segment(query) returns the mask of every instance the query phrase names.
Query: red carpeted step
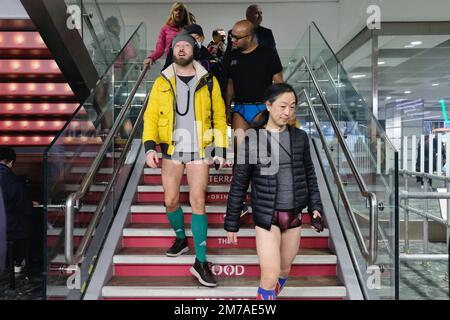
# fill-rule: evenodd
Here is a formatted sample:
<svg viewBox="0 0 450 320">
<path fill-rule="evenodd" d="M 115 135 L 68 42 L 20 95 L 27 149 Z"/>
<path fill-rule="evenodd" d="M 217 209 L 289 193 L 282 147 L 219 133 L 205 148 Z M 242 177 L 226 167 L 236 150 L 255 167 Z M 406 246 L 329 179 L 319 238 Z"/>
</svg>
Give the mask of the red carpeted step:
<svg viewBox="0 0 450 320">
<path fill-rule="evenodd" d="M 156 247 L 170 247 L 173 243 L 174 237 L 174 233 L 168 224 L 132 224 L 123 229 L 123 246 L 131 248 Z M 254 226 L 249 225 L 245 228 L 241 228 L 238 234 L 238 244 L 230 244 L 227 239 L 226 232 L 223 228 L 223 224 L 209 224 L 208 229 L 208 248 L 254 248 L 256 247 Z M 318 233 L 305 225 L 301 231 L 301 239 L 300 248 L 328 248 L 329 233 L 327 229 L 320 233 Z M 186 228 L 186 234 L 188 238 L 188 242 L 192 247 L 193 241 L 190 228 Z"/>
<path fill-rule="evenodd" d="M 166 212 L 164 205 L 160 203 L 161 204 L 139 204 L 131 206 L 131 223 L 168 223 Z M 224 215 L 226 211 L 226 205 L 207 205 L 206 208 L 209 223 L 224 223 Z M 187 203 L 181 205 L 185 216 L 185 222 L 190 223 L 192 209 Z M 310 215 L 305 212 L 302 215 L 302 222 L 305 224 L 310 224 L 311 219 Z M 252 217 L 251 213 L 241 218 L 241 221 L 247 223 L 252 223 Z M 249 210 L 251 211 L 251 206 L 249 206 Z"/>
<path fill-rule="evenodd" d="M 248 299 L 255 300 L 256 296 L 256 291 L 259 284 L 259 277 L 253 277 L 249 276 L 241 277 L 218 277 L 218 285 L 214 288 L 199 287 L 197 280 L 192 276 L 178 276 L 176 277 L 113 277 L 103 289 L 102 292 L 103 299 L 201 299 L 199 300 L 222 299 L 228 300 L 237 299 Z M 344 299 L 347 293 L 345 288 L 337 277 L 333 276 L 313 277 L 308 277 L 294 276 L 289 278 L 288 282 L 278 298 L 281 299 Z"/>
<path fill-rule="evenodd" d="M 125 248 L 118 254 L 114 256 L 114 276 L 190 276 L 189 269 L 195 259 L 192 248 L 189 252 L 175 259 L 165 255 L 167 248 Z M 259 262 L 257 256 L 256 249 L 252 248 L 247 249 L 239 248 L 207 248 L 207 259 L 212 265 L 211 269 L 214 275 L 221 277 L 233 277 L 260 276 Z M 329 249 L 300 249 L 294 260 L 290 276 L 335 276 L 337 259 Z"/>
</svg>

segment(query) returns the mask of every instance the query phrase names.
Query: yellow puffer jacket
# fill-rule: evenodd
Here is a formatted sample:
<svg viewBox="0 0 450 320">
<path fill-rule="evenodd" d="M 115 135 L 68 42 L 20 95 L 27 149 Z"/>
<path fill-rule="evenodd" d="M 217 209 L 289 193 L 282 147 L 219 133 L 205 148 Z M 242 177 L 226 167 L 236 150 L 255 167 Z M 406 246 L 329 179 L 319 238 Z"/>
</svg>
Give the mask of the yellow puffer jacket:
<svg viewBox="0 0 450 320">
<path fill-rule="evenodd" d="M 196 86 L 196 91 L 194 97 L 194 107 L 200 153 L 200 157 L 205 157 L 205 148 L 214 142 L 216 150 L 216 155 L 226 155 L 225 151 L 228 145 L 225 106 L 221 93 L 219 84 L 216 78 L 208 74 L 206 70 L 198 62 L 194 61 L 194 67 L 197 73 L 198 82 Z M 143 141 L 146 151 L 151 149 L 155 150 L 158 143 L 160 145 L 162 152 L 172 156 L 175 146 L 172 140 L 175 123 L 176 98 L 176 79 L 174 71 L 171 65 L 162 72 L 160 76 L 156 79 L 151 91 L 144 115 L 144 122 Z M 213 77 L 212 95 L 210 95 L 207 83 L 207 77 Z M 214 129 L 212 131 L 212 122 Z"/>
</svg>

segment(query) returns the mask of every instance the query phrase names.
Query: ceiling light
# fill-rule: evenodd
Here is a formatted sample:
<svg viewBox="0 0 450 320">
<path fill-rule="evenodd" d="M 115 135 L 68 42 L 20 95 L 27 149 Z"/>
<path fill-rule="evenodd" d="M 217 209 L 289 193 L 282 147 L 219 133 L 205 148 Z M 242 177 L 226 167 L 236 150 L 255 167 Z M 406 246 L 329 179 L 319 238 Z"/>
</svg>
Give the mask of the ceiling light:
<svg viewBox="0 0 450 320">
<path fill-rule="evenodd" d="M 385 98 L 387 99 L 385 100 L 388 100 L 393 99 L 391 98 L 393 97 L 389 96 Z"/>
<path fill-rule="evenodd" d="M 384 61 L 380 61 L 379 60 L 378 65 L 384 65 L 387 63 Z"/>
<path fill-rule="evenodd" d="M 431 85 L 435 87 L 441 85 L 438 83 L 434 83 Z"/>
<path fill-rule="evenodd" d="M 414 41 L 410 43 L 410 44 L 414 46 L 419 45 L 423 44 L 422 43 L 422 41 Z"/>
<path fill-rule="evenodd" d="M 408 48 L 414 48 L 414 45 L 406 45 L 403 47 Z"/>
<path fill-rule="evenodd" d="M 404 91 L 404 94 L 411 94 L 411 91 L 407 90 L 408 91 Z"/>
<path fill-rule="evenodd" d="M 364 74 L 356 74 L 358 75 L 353 75 L 352 78 L 355 79 L 365 78 L 367 76 Z"/>
</svg>

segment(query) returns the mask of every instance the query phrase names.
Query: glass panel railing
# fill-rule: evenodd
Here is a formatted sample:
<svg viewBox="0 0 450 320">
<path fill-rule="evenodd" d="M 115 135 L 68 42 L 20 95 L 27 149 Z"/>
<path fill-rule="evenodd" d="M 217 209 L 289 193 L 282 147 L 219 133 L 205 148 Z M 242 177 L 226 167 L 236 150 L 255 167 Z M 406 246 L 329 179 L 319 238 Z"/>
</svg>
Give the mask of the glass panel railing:
<svg viewBox="0 0 450 320">
<path fill-rule="evenodd" d="M 315 25 L 311 25 L 307 33 L 310 41 L 303 41 L 309 44 L 309 50 L 296 50 L 310 53 L 304 58 L 310 65 L 317 82 L 315 85 L 308 71 L 303 64 L 286 76 L 288 82 L 295 86 L 298 91 L 305 89 L 309 95 L 332 154 L 333 161 L 341 179 L 361 233 L 368 245 L 371 227 L 369 206 L 366 198 L 362 195 L 361 186 L 352 168 L 352 162 L 368 191 L 376 195 L 378 210 L 377 258 L 373 264 L 369 264 L 360 251 L 357 235 L 351 224 L 340 194 L 331 188 L 340 221 L 351 252 L 363 291 L 367 299 L 395 299 L 395 237 L 396 190 L 395 185 L 398 169 L 396 160 L 397 152 L 362 97 L 354 88 L 348 76 Z M 309 117 L 301 123 L 309 132 L 317 145 L 322 145 L 317 135 L 317 129 Z M 298 115 L 309 114 L 304 99 L 298 111 Z M 331 122 L 333 117 L 344 141 L 340 144 L 336 131 Z M 323 167 L 327 170 L 332 170 L 323 155 Z M 325 103 L 330 107 L 330 115 L 325 110 Z M 319 147 L 319 154 L 324 151 Z"/>
<path fill-rule="evenodd" d="M 97 71 L 99 75 L 103 75 L 106 71 L 111 63 L 116 60 L 118 54 L 134 33 L 136 26 L 129 26 L 125 24 L 121 14 L 120 6 L 116 1 L 94 0 L 65 0 L 66 6 L 73 5 L 78 7 L 82 15 L 82 24 L 81 33 L 85 45 L 91 57 Z M 135 46 L 145 48 L 140 52 L 125 52 L 125 56 L 136 55 L 141 59 L 142 52 L 146 51 L 146 32 L 141 30 L 140 35 L 134 37 Z M 144 42 L 144 46 L 140 44 Z"/>
<path fill-rule="evenodd" d="M 119 63 L 115 62 L 110 66 L 89 97 L 76 111 L 44 153 L 44 189 L 44 208 L 46 216 L 47 234 L 47 298 L 52 299 L 65 298 L 74 290 L 80 290 L 79 275 L 79 264 L 68 265 L 65 252 L 66 232 L 66 202 L 70 194 L 78 192 L 98 154 L 102 148 L 107 148 L 97 172 L 91 172 L 92 178 L 89 188 L 83 198 L 75 204 L 74 224 L 73 235 L 75 249 L 79 244 L 90 223 L 98 203 L 111 179 L 112 174 L 123 151 L 124 142 L 129 135 L 136 119 L 136 109 L 142 108 L 145 97 L 148 90 L 149 82 L 144 82 L 137 90 L 131 104 L 133 108 L 129 108 L 125 114 L 121 114 L 120 129 L 108 145 L 104 147 L 104 142 L 116 122 L 123 106 L 140 73 L 134 68 L 143 66 L 141 62 L 125 59 Z M 139 33 L 140 38 L 145 30 L 142 24 L 119 54 L 117 60 L 127 51 L 137 50 L 135 39 Z M 112 200 L 112 205 L 106 209 L 102 208 L 103 214 L 115 208 L 120 195 L 114 193 L 112 189 L 110 196 Z M 120 77 L 115 76 L 120 73 Z"/>
</svg>

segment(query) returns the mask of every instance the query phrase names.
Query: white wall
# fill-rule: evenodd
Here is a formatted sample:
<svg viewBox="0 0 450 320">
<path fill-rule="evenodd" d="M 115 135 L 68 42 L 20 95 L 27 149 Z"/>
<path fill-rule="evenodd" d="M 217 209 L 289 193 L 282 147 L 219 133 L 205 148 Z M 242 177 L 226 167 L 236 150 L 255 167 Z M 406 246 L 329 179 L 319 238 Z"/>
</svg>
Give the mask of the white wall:
<svg viewBox="0 0 450 320">
<path fill-rule="evenodd" d="M 281 1 L 269 0 L 250 1 L 242 0 L 222 0 L 218 1 L 206 0 L 184 0 L 188 7 L 196 16 L 198 23 L 203 26 L 206 37 L 206 42 L 210 40 L 212 30 L 217 27 L 230 28 L 236 20 L 244 19 L 246 7 L 252 2 L 260 3 L 263 11 L 263 25 L 273 30 L 281 57 L 287 58 L 312 20 L 316 22 L 333 49 L 337 51 L 357 34 L 365 26 L 368 15 L 366 11 L 367 7 L 373 3 L 381 7 L 382 21 L 450 21 L 450 0 L 306 0 L 285 0 Z M 153 49 L 159 29 L 166 20 L 172 0 L 112 0 L 110 4 L 119 3 L 122 14 L 126 24 L 136 25 L 142 21 L 146 21 L 148 33 L 147 37 L 148 47 Z M 0 0 L 1 7 L 0 18 L 24 18 L 28 17 L 19 0 Z M 101 0 L 101 3 L 106 4 L 109 0 Z"/>
<path fill-rule="evenodd" d="M 29 17 L 27 13 L 19 0 L 0 0 L 0 4 L 1 8 L 0 13 L 0 19 L 22 18 L 27 18 Z"/>
<path fill-rule="evenodd" d="M 298 41 L 307 28 L 311 21 L 315 21 L 332 44 L 337 41 L 338 9 L 338 1 L 313 1 L 292 3 L 272 1 L 261 3 L 263 14 L 263 25 L 272 29 L 277 43 L 277 47 L 282 58 L 288 58 Z M 245 18 L 245 10 L 250 2 L 228 4 L 220 3 L 197 3 L 187 4 L 188 9 L 194 13 L 199 24 L 203 27 L 206 38 L 205 43 L 210 42 L 212 30 L 218 27 L 222 27 L 226 30 L 230 29 L 235 22 Z M 145 21 L 147 25 L 147 32 L 148 48 L 153 48 L 160 28 L 166 20 L 169 13 L 170 3 L 159 4 L 131 3 L 121 3 L 121 11 L 126 24 L 135 24 L 141 21 Z"/>
</svg>

